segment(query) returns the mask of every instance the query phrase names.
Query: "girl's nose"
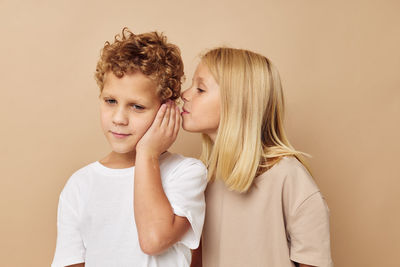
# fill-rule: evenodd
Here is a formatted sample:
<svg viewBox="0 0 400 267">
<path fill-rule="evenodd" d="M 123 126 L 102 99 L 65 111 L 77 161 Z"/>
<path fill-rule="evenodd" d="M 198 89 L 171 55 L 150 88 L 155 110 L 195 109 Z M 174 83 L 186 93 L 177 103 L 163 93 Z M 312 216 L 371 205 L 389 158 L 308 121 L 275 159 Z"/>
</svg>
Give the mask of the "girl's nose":
<svg viewBox="0 0 400 267">
<path fill-rule="evenodd" d="M 189 94 L 190 88 L 186 90 L 181 94 L 181 98 L 182 98 L 184 102 L 188 102 L 189 100 Z"/>
</svg>

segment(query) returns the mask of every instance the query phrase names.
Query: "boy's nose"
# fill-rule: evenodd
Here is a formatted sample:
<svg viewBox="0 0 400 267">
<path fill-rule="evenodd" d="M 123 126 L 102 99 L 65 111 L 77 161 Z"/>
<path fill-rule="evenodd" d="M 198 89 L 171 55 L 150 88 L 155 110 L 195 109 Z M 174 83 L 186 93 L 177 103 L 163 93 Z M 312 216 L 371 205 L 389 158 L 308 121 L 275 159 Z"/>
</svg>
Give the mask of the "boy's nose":
<svg viewBox="0 0 400 267">
<path fill-rule="evenodd" d="M 123 109 L 116 109 L 113 115 L 113 116 L 112 120 L 114 124 L 119 125 L 127 125 L 128 123 L 128 118 L 125 113 Z"/>
</svg>

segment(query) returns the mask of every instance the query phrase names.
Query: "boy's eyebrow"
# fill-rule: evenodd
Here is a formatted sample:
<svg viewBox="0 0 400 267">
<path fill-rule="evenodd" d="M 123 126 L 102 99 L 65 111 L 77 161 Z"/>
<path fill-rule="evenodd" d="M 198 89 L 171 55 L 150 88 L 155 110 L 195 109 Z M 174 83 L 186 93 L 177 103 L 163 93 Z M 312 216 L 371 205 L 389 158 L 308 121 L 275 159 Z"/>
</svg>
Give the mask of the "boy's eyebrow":
<svg viewBox="0 0 400 267">
<path fill-rule="evenodd" d="M 126 101 L 130 104 L 142 104 L 146 106 L 150 105 L 150 102 L 147 101 L 143 99 L 137 98 L 139 99 L 129 99 Z"/>
<path fill-rule="evenodd" d="M 102 96 L 106 95 L 110 97 L 113 97 L 113 95 L 105 90 L 103 89 L 101 93 L 101 95 L 104 95 Z"/>
<path fill-rule="evenodd" d="M 127 99 L 127 101 L 129 104 L 136 104 L 141 103 L 139 104 L 149 105 L 148 101 L 147 101 L 144 99 L 136 98 L 138 99 L 131 98 Z M 111 98 L 116 99 L 116 97 L 109 93 L 104 93 L 103 97 L 107 97 Z"/>
<path fill-rule="evenodd" d="M 108 97 L 115 98 L 111 95 L 103 92 L 102 91 L 101 96 L 106 97 Z"/>
</svg>

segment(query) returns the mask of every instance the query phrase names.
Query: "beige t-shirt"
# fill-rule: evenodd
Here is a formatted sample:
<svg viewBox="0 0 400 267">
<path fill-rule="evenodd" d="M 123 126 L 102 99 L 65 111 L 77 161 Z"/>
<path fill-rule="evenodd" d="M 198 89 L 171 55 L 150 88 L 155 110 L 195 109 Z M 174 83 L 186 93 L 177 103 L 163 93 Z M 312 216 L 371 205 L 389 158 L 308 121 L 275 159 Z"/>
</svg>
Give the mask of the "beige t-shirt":
<svg viewBox="0 0 400 267">
<path fill-rule="evenodd" d="M 333 267 L 330 251 L 329 216 L 329 210 L 317 186 L 310 175 L 301 163 L 293 157 L 284 157 L 270 169 L 255 179 L 253 184 L 247 193 L 240 194 L 236 192 L 229 191 L 221 180 L 217 180 L 209 184 L 206 190 L 206 216 L 202 239 L 202 257 L 203 267 L 294 267 L 296 262 L 323 267 Z"/>
</svg>

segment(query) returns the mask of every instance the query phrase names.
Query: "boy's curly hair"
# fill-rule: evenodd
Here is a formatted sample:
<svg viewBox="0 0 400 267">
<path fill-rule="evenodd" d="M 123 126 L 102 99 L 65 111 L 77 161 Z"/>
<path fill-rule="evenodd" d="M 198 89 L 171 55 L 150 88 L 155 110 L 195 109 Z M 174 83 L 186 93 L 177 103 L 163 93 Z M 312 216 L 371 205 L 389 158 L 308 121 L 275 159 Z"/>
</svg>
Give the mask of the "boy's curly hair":
<svg viewBox="0 0 400 267">
<path fill-rule="evenodd" d="M 107 41 L 102 49 L 100 58 L 97 64 L 95 75 L 96 81 L 102 92 L 104 85 L 105 74 L 110 71 L 120 78 L 127 74 L 139 71 L 148 76 L 158 84 L 157 92 L 162 102 L 168 99 L 175 100 L 180 97 L 181 84 L 181 80 L 184 74 L 182 61 L 179 48 L 175 45 L 167 42 L 167 37 L 160 33 L 156 32 L 152 32 L 134 35 L 126 26 L 122 31 L 122 35 L 116 34 L 113 44 Z"/>
</svg>

